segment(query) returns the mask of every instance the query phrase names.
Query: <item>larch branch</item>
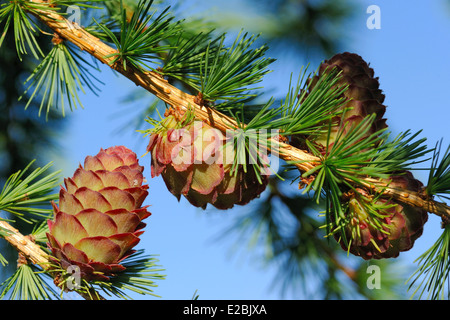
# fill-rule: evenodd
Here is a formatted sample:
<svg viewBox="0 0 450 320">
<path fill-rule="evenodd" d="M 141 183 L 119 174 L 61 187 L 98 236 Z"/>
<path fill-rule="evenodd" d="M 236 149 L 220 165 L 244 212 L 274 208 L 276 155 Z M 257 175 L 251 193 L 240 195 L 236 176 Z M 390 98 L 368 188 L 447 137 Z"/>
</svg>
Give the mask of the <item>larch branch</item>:
<svg viewBox="0 0 450 320">
<path fill-rule="evenodd" d="M 74 44 L 114 70 L 121 74 L 139 86 L 145 89 L 172 107 L 193 111 L 197 119 L 201 120 L 222 131 L 238 127 L 235 120 L 213 109 L 197 104 L 195 96 L 188 94 L 170 84 L 156 72 L 145 72 L 129 66 L 125 69 L 119 58 L 114 63 L 114 58 L 119 52 L 86 31 L 76 23 L 69 21 L 62 16 L 51 10 L 37 10 L 30 12 L 61 37 Z M 408 205 L 420 207 L 441 217 L 444 223 L 450 222 L 450 207 L 444 203 L 437 202 L 430 197 L 405 190 L 396 190 L 378 181 L 368 178 L 365 185 L 384 194 L 383 195 L 390 196 Z M 320 159 L 309 153 L 282 142 L 272 141 L 278 144 L 280 158 L 295 165 L 302 172 L 307 172 L 320 164 Z M 35 3 L 46 4 L 46 1 L 38 0 L 29 0 Z"/>
<path fill-rule="evenodd" d="M 6 222 L 0 220 L 0 228 L 7 230 L 8 235 L 3 238 L 12 245 L 19 252 L 30 261 L 34 264 L 41 266 L 44 270 L 49 267 L 49 263 L 48 256 L 30 237 L 22 235 L 18 230 Z"/>
</svg>

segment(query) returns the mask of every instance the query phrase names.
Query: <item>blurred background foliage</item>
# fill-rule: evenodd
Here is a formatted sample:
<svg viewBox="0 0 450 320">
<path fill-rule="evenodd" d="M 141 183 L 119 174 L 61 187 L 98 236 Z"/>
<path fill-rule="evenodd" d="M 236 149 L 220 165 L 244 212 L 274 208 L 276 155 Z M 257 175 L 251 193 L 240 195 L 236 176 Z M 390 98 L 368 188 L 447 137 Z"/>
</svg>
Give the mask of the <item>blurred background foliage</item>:
<svg viewBox="0 0 450 320">
<path fill-rule="evenodd" d="M 347 39 L 346 25 L 360 9 L 361 4 L 352 0 L 247 0 L 238 2 L 240 6 L 244 6 L 243 10 L 235 10 L 214 15 L 213 20 L 225 30 L 239 29 L 241 28 L 257 34 L 261 33 L 262 40 L 270 43 L 270 47 L 280 52 L 288 50 L 295 50 L 299 55 L 306 56 L 326 57 L 335 54 L 346 43 Z"/>
<path fill-rule="evenodd" d="M 407 297 L 405 286 L 405 268 L 397 262 L 388 261 L 366 262 L 354 257 L 350 257 L 332 240 L 325 239 L 321 226 L 320 209 L 308 197 L 298 192 L 297 183 L 282 182 L 277 178 L 273 178 L 268 189 L 259 201 L 236 210 L 236 220 L 224 230 L 222 237 L 234 239 L 241 253 L 260 260 L 262 265 L 276 265 L 279 271 L 273 282 L 282 294 L 291 293 L 295 296 L 311 299 L 399 299 Z M 258 41 L 267 43 L 271 49 L 269 55 L 278 58 L 288 55 L 296 58 L 300 67 L 305 60 L 320 61 L 340 51 L 346 42 L 344 28 L 352 19 L 355 13 L 360 9 L 355 1 L 337 0 L 240 0 L 238 4 L 250 10 L 222 10 L 215 12 L 203 0 L 189 2 L 170 1 L 177 18 L 195 19 L 191 26 L 197 31 L 214 27 L 219 31 L 237 32 L 241 29 L 262 35 Z M 49 160 L 49 150 L 58 148 L 52 137 L 65 126 L 70 125 L 70 121 L 63 120 L 55 111 L 46 123 L 44 117 L 37 117 L 37 112 L 24 111 L 24 103 L 18 101 L 24 90 L 23 81 L 37 63 L 27 55 L 21 63 L 17 58 L 13 43 L 2 45 L 0 57 L 0 181 L 4 181 L 12 173 L 23 168 L 32 159 L 39 159 L 39 164 Z M 371 264 L 376 264 L 382 269 L 381 290 L 370 290 L 367 285 L 368 278 L 367 267 Z M 5 242 L 0 242 L 2 253 L 13 262 L 14 250 L 7 257 Z M 0 281 L 8 275 L 8 267 L 0 269 Z M 148 108 L 144 112 L 148 113 L 156 108 L 151 97 Z M 140 114 L 135 122 L 127 122 L 131 126 L 136 125 L 144 119 Z M 290 177 L 287 172 L 284 176 L 288 182 Z M 248 244 L 243 250 L 243 241 Z"/>
</svg>

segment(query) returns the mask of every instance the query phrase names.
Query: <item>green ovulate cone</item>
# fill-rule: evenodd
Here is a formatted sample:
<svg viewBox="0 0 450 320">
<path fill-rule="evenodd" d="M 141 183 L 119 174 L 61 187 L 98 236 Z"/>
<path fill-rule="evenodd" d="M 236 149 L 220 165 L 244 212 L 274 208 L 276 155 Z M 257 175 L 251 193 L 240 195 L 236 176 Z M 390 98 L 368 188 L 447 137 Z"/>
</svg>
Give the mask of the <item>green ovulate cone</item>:
<svg viewBox="0 0 450 320">
<path fill-rule="evenodd" d="M 49 221 L 48 245 L 53 255 L 51 261 L 65 269 L 75 266 L 79 268 L 81 277 L 87 281 L 107 281 L 115 274 L 125 269 L 120 263 L 135 251 L 133 249 L 139 241 L 139 236 L 143 233 L 142 228 L 146 225 L 141 221 L 151 215 L 147 210 L 148 206 L 141 206 L 148 194 L 148 186 L 144 184 L 143 167 L 139 165 L 137 157 L 135 153 L 123 146 L 116 146 L 105 150 L 101 149 L 97 155 L 85 157 L 84 167 L 80 165 L 72 177 L 65 179 L 60 191 L 59 205 L 53 203 L 54 211 L 54 219 Z"/>
<path fill-rule="evenodd" d="M 369 204 L 370 198 L 361 193 L 356 193 L 348 202 L 346 215 L 349 221 L 344 228 L 346 241 L 344 241 L 341 232 L 335 232 L 335 237 L 343 249 L 366 260 L 373 259 L 394 258 L 399 256 L 400 252 L 407 251 L 413 247 L 415 240 L 419 238 L 423 232 L 423 227 L 428 219 L 428 214 L 426 210 L 410 206 L 391 199 L 377 199 Z M 411 173 L 407 171 L 401 174 L 393 175 L 389 186 L 393 188 L 400 188 L 407 190 L 418 192 L 422 186 L 421 182 L 415 179 Z"/>
<path fill-rule="evenodd" d="M 151 156 L 151 170 L 152 178 L 161 175 L 169 191 L 179 199 L 183 196 L 193 205 L 205 209 L 209 203 L 219 209 L 228 209 L 236 205 L 244 205 L 260 195 L 266 188 L 268 181 L 268 169 L 265 163 L 260 166 L 265 170 L 263 175 L 258 176 L 250 165 L 245 173 L 243 164 L 233 168 L 233 160 L 236 154 L 231 144 L 226 143 L 227 137 L 220 131 L 201 121 L 194 120 L 187 124 L 180 124 L 173 115 L 168 115 L 163 121 L 158 130 L 155 130 L 151 136 L 147 149 Z"/>
</svg>

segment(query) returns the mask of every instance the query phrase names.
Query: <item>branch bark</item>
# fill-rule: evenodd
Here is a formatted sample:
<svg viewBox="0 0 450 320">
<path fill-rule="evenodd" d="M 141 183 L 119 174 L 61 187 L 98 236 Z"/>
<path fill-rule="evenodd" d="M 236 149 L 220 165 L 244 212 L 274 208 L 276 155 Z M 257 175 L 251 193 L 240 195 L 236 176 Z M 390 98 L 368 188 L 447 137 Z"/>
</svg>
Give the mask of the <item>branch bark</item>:
<svg viewBox="0 0 450 320">
<path fill-rule="evenodd" d="M 50 268 L 51 268 L 47 253 L 42 250 L 40 246 L 35 243 L 31 238 L 32 237 L 22 235 L 18 230 L 5 221 L 0 221 L 0 228 L 6 230 L 7 230 L 8 235 L 3 238 L 14 247 L 19 253 L 19 263 L 25 263 L 24 258 L 25 258 L 32 263 L 40 266 L 42 270 L 51 271 Z M 78 292 L 84 299 L 89 300 L 105 300 L 102 296 L 97 293 L 92 287 L 89 293 Z"/>
<path fill-rule="evenodd" d="M 76 45 L 83 51 L 87 52 L 101 62 L 107 65 L 133 82 L 151 93 L 172 107 L 193 111 L 197 119 L 201 120 L 224 132 L 228 129 L 238 127 L 237 123 L 231 118 L 213 109 L 202 106 L 196 103 L 196 97 L 186 93 L 171 85 L 156 72 L 143 72 L 128 66 L 126 70 L 118 59 L 114 64 L 111 55 L 118 54 L 117 50 L 109 46 L 96 37 L 87 32 L 77 24 L 66 19 L 53 11 L 39 10 L 34 13 L 36 17 L 60 36 Z M 366 186 L 373 189 L 408 205 L 420 207 L 441 217 L 444 223 L 450 222 L 450 207 L 444 203 L 437 202 L 429 196 L 404 190 L 396 190 L 378 181 L 368 178 L 366 182 Z M 308 171 L 320 164 L 320 159 L 304 151 L 282 142 L 272 141 L 278 144 L 280 158 L 295 165 L 303 173 Z M 48 2 L 40 0 L 30 0 L 30 2 L 44 4 Z"/>
<path fill-rule="evenodd" d="M 0 220 L 0 228 L 7 230 L 9 235 L 3 238 L 14 247 L 15 247 L 17 251 L 21 253 L 31 262 L 40 266 L 44 270 L 48 268 L 49 264 L 48 255 L 34 242 L 27 236 L 22 235 L 18 230 L 6 222 Z"/>
</svg>

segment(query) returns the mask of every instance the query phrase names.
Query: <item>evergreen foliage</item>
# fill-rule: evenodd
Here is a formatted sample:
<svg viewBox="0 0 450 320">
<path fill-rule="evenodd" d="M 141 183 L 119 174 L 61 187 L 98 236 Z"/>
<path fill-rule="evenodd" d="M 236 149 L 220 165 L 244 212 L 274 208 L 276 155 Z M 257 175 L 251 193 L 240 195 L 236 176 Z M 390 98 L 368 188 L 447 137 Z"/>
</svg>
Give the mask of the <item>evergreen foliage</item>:
<svg viewBox="0 0 450 320">
<path fill-rule="evenodd" d="M 217 34 L 212 30 L 195 34 L 170 13 L 170 7 L 156 10 L 154 1 L 142 0 L 132 6 L 122 1 L 55 1 L 49 2 L 20 0 L 2 3 L 0 7 L 0 24 L 4 31 L 0 39 L 0 47 L 4 46 L 6 37 L 13 37 L 18 59 L 22 60 L 25 55 L 31 55 L 40 62 L 27 80 L 28 87 L 23 96 L 31 92 L 27 106 L 35 100 L 40 99 L 39 114 L 50 115 L 52 108 L 60 108 L 64 116 L 66 101 L 71 110 L 83 105 L 78 93 L 86 88 L 100 94 L 99 82 L 93 74 L 96 68 L 78 49 L 79 43 L 63 38 L 61 29 L 49 30 L 50 24 L 39 18 L 62 14 L 67 6 L 77 6 L 93 13 L 84 31 L 93 38 L 83 40 L 111 46 L 112 53 L 103 57 L 114 70 L 120 70 L 133 81 L 139 77 L 149 91 L 161 98 L 170 110 L 184 107 L 189 111 L 187 117 L 197 117 L 200 110 L 226 120 L 224 125 L 231 129 L 240 129 L 246 138 L 231 141 L 237 152 L 232 165 L 235 173 L 248 154 L 254 155 L 251 134 L 256 130 L 275 130 L 278 134 L 271 134 L 257 146 L 270 151 L 280 139 L 281 147 L 301 154 L 305 153 L 288 144 L 291 136 L 302 136 L 304 145 L 309 152 L 308 159 L 290 159 L 282 152 L 289 179 L 305 184 L 304 193 L 311 195 L 313 201 L 307 201 L 304 206 L 324 209 L 324 220 L 314 220 L 305 212 L 297 213 L 294 204 L 305 199 L 298 195 L 288 198 L 278 188 L 278 182 L 271 185 L 271 198 L 277 198 L 287 209 L 299 228 L 293 232 L 291 243 L 285 243 L 276 222 L 272 220 L 273 204 L 252 212 L 260 214 L 261 226 L 267 228 L 264 232 L 275 237 L 270 239 L 272 256 L 287 252 L 300 263 L 289 274 L 297 274 L 304 279 L 308 276 L 301 267 L 308 258 L 321 259 L 321 253 L 327 253 L 321 262 L 329 273 L 326 297 L 343 297 L 344 293 L 337 286 L 336 272 L 345 268 L 336 262 L 334 251 L 325 238 L 336 236 L 347 246 L 361 236 L 360 231 L 349 237 L 343 230 L 354 222 L 346 213 L 349 205 L 344 199 L 351 192 L 362 198 L 361 189 L 370 190 L 370 197 L 363 202 L 372 227 L 381 233 L 386 233 L 385 214 L 393 204 L 380 205 L 380 198 L 417 199 L 422 204 L 436 204 L 435 196 L 445 198 L 450 191 L 449 176 L 450 148 L 440 157 L 440 144 L 430 150 L 426 145 L 426 139 L 406 131 L 393 139 L 386 128 L 370 132 L 375 116 L 370 114 L 354 126 L 338 122 L 348 110 L 343 107 L 343 96 L 349 88 L 340 84 L 341 74 L 334 69 L 320 76 L 312 89 L 307 79 L 319 75 L 318 71 L 307 74 L 305 69 L 300 70 L 297 83 L 288 88 L 285 98 L 276 106 L 273 97 L 262 103 L 256 102 L 262 95 L 263 87 L 255 87 L 269 71 L 274 59 L 267 57 L 268 45 L 256 45 L 258 37 L 242 31 L 232 40 L 225 33 Z M 52 190 L 59 184 L 57 173 L 46 173 L 49 165 L 24 175 L 29 167 L 9 177 L 0 194 L 0 209 L 35 225 L 35 243 L 48 253 L 45 245 L 47 228 L 41 220 L 51 219 L 52 208 L 49 201 L 58 199 Z M 164 280 L 153 256 L 145 256 L 141 250 L 126 265 L 125 271 L 120 272 L 109 281 L 83 281 L 81 287 L 73 289 L 87 299 L 101 299 L 100 293 L 122 298 L 129 298 L 127 291 L 154 295 L 155 280 Z M 13 275 L 3 283 L 1 296 L 13 299 L 39 299 L 60 298 L 42 277 L 56 277 L 62 292 L 68 289 L 73 276 L 51 264 L 47 267 L 21 264 Z M 422 291 L 429 291 L 432 299 L 443 298 L 450 268 L 448 261 L 448 225 L 445 225 L 441 236 L 433 247 L 420 258 L 419 276 L 431 274 Z M 409 190 L 391 190 L 388 180 L 395 173 L 412 170 L 414 165 L 428 160 L 428 154 L 433 153 L 428 184 L 422 193 Z M 447 224 L 450 212 L 446 204 L 441 204 L 429 214 L 439 214 Z M 37 40 L 38 35 L 52 41 L 53 47 L 46 55 Z M 266 161 L 260 156 L 252 162 L 254 173 L 261 175 Z M 163 120 L 148 115 L 155 127 L 142 131 L 144 135 L 154 133 Z M 326 134 L 328 138 L 323 152 L 314 144 L 316 137 Z M 193 100 L 185 98 L 186 106 L 177 105 L 171 96 L 180 92 Z M 353 273 L 346 271 L 353 283 L 359 283 L 358 272 Z M 10 236 L 10 231 L 1 227 L 0 236 L 6 239 Z M 313 166 L 303 172 L 297 169 L 302 165 Z M 162 82 L 165 90 L 159 90 L 158 81 Z M 0 255 L 0 263 L 7 263 L 6 258 Z M 340 128 L 333 139 L 331 131 Z M 284 172 L 276 179 L 286 180 Z M 256 237 L 262 236 L 262 230 L 257 230 Z M 172 84 L 180 84 L 181 90 Z M 0 222 L 11 222 L 2 218 Z"/>
</svg>

